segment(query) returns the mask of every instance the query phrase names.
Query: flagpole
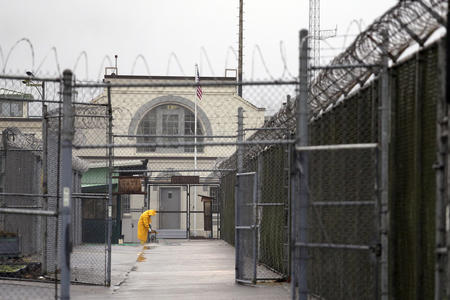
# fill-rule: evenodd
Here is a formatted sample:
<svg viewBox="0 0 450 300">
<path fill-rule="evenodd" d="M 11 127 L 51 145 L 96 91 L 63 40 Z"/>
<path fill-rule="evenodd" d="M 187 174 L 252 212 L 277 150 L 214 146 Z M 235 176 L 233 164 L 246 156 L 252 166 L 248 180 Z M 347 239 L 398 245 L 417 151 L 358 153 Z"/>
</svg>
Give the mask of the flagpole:
<svg viewBox="0 0 450 300">
<path fill-rule="evenodd" d="M 194 96 L 194 104 L 195 109 L 194 114 L 194 176 L 198 175 L 197 174 L 196 169 L 197 171 L 197 103 L 198 99 L 197 92 L 197 88 L 196 88 Z M 194 211 L 196 211 L 197 195 L 197 187 L 195 184 L 194 189 Z M 197 82 L 200 78 L 197 78 L 198 70 L 198 66 L 199 65 L 195 64 L 195 77 Z M 194 213 L 194 231 L 195 233 L 197 229 L 196 224 L 196 219 L 197 215 L 198 214 Z M 196 233 L 193 235 L 196 236 Z"/>
<path fill-rule="evenodd" d="M 195 174 L 196 176 L 197 164 L 197 124 L 197 100 L 198 102 L 197 90 L 195 93 L 195 110 L 194 115 L 195 113 L 194 119 L 195 123 L 194 121 L 194 166 Z M 196 71 L 195 69 L 196 73 L 194 74 L 197 74 L 198 70 L 198 65 L 197 64 L 195 65 Z"/>
</svg>

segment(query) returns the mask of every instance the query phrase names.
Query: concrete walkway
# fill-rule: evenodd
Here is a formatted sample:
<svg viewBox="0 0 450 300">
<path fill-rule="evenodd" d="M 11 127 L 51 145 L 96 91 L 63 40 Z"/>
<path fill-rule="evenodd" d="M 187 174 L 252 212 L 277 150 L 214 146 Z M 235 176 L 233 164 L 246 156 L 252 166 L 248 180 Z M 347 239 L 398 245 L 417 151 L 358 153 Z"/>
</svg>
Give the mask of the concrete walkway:
<svg viewBox="0 0 450 300">
<path fill-rule="evenodd" d="M 289 285 L 285 283 L 259 283 L 254 286 L 243 286 L 234 283 L 234 248 L 223 241 L 219 240 L 160 240 L 158 244 L 148 244 L 144 246 L 117 246 L 113 247 L 112 268 L 112 282 L 114 286 L 110 288 L 89 286 L 72 286 L 71 291 L 72 299 L 106 299 L 110 298 L 131 299 L 264 299 L 289 299 Z"/>
</svg>

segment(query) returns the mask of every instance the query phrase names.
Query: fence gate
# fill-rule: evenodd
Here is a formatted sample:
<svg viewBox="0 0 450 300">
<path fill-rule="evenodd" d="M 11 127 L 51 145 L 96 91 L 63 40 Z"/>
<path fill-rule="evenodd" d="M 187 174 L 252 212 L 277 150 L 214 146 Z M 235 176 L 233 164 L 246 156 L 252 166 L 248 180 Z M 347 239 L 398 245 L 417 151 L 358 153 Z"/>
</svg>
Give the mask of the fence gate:
<svg viewBox="0 0 450 300">
<path fill-rule="evenodd" d="M 307 278 L 300 278 L 307 285 L 308 297 L 315 299 L 378 299 L 380 246 L 379 237 L 379 208 L 377 185 L 377 162 L 376 147 L 366 149 L 346 149 L 320 150 L 303 152 L 309 162 L 308 190 L 309 198 L 306 220 L 307 235 L 306 242 L 297 242 L 296 245 L 306 257 L 306 272 L 300 273 Z"/>
<path fill-rule="evenodd" d="M 256 213 L 257 207 L 257 181 L 256 172 L 251 172 L 247 173 L 238 173 L 237 176 L 236 202 L 235 209 L 235 240 L 236 262 L 236 281 L 242 283 L 256 283 L 257 271 L 257 217 Z"/>
</svg>

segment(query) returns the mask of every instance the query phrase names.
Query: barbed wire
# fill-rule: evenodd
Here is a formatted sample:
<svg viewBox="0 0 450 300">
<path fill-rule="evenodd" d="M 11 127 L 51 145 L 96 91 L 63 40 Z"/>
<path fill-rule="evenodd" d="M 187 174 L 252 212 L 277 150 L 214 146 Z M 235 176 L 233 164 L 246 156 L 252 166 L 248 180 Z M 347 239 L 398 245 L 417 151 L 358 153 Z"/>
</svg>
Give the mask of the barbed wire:
<svg viewBox="0 0 450 300">
<path fill-rule="evenodd" d="M 2 73 L 5 73 L 6 67 L 10 57 L 13 51 L 20 43 L 25 42 L 28 44 L 31 52 L 31 58 L 32 62 L 31 69 L 32 73 L 34 71 L 35 59 L 35 54 L 33 45 L 31 41 L 27 38 L 21 38 L 11 47 L 6 56 L 6 57 L 3 62 L 3 68 Z"/>
<path fill-rule="evenodd" d="M 263 66 L 266 73 L 269 77 L 271 80 L 275 80 L 273 75 L 270 72 L 268 68 L 261 50 L 260 46 L 257 44 L 255 44 L 253 49 L 252 56 L 251 76 L 251 80 L 255 79 L 254 78 L 254 67 L 255 57 L 255 53 L 258 53 L 260 60 Z"/>
<path fill-rule="evenodd" d="M 88 70 L 89 68 L 88 63 L 88 59 L 87 52 L 83 50 L 78 56 L 74 65 L 73 69 L 72 69 L 74 74 L 76 71 L 76 69 L 81 58 L 82 57 L 84 57 L 85 63 L 85 75 L 86 75 L 85 79 L 87 79 L 89 78 L 89 74 Z"/>
<path fill-rule="evenodd" d="M 366 64 L 371 65 L 381 64 L 384 55 L 383 44 L 383 31 L 385 30 L 389 39 L 386 55 L 395 63 L 402 53 L 412 45 L 417 43 L 422 46 L 434 32 L 446 23 L 447 1 L 443 0 L 423 0 L 421 1 L 409 1 L 401 2 L 389 10 L 368 27 L 365 31 L 359 34 L 348 48 L 332 60 L 329 65 L 333 66 L 354 65 Z M 310 96 L 309 101 L 313 114 L 317 114 L 348 94 L 357 85 L 363 85 L 375 71 L 370 68 L 338 68 L 336 69 L 325 69 L 319 72 L 310 85 Z"/>
<path fill-rule="evenodd" d="M 60 65 L 59 61 L 56 47 L 53 46 L 47 53 L 44 57 L 41 62 L 38 66 L 35 72 L 36 76 L 37 74 L 38 76 L 40 69 L 46 60 L 48 56 L 51 52 L 53 52 L 58 74 L 59 75 L 61 75 Z"/>
<path fill-rule="evenodd" d="M 213 77 L 214 75 L 215 77 L 215 73 L 214 71 L 208 54 L 205 47 L 203 45 L 200 49 L 200 63 L 199 67 L 201 72 L 203 70 L 202 65 L 202 60 L 203 56 L 205 57 L 210 71 Z"/>
<path fill-rule="evenodd" d="M 283 72 L 281 76 L 282 79 L 286 73 L 289 77 L 294 77 L 287 67 L 286 50 L 284 46 L 284 42 L 281 40 L 279 44 L 280 52 L 281 59 L 283 64 Z"/>
<path fill-rule="evenodd" d="M 238 60 L 238 55 L 235 49 L 231 46 L 230 45 L 227 49 L 225 61 L 225 65 L 224 69 L 227 69 L 228 67 L 228 62 L 230 50 L 232 52 L 235 58 L 236 63 Z"/>
<path fill-rule="evenodd" d="M 103 72 L 104 70 L 103 71 L 105 61 L 107 60 L 109 64 L 109 66 L 112 66 L 113 64 L 111 58 L 110 59 L 109 55 L 105 55 L 102 60 L 100 66 L 99 71 L 97 76 L 97 80 L 100 80 L 102 77 Z"/>
<path fill-rule="evenodd" d="M 382 44 L 383 39 L 382 30 L 386 29 L 390 38 L 388 55 L 394 63 L 408 47 L 416 43 L 423 45 L 432 34 L 445 23 L 444 16 L 447 8 L 445 0 L 433 1 L 428 0 L 421 3 L 403 3 L 399 4 L 388 11 L 378 19 L 363 32 L 358 35 L 348 49 L 334 58 L 329 65 L 374 64 L 380 64 L 383 55 Z M 333 104 L 353 89 L 356 84 L 366 81 L 375 74 L 371 69 L 334 69 L 321 71 L 312 84 L 310 103 L 313 111 L 313 115 L 317 115 L 321 110 Z M 279 128 L 279 130 L 258 130 L 246 140 L 273 140 L 286 139 L 295 132 L 295 101 L 288 98 L 285 104 L 264 124 L 263 128 Z M 244 161 L 251 159 L 263 151 L 269 150 L 267 146 L 256 145 L 247 148 L 244 157 Z M 237 158 L 235 153 L 230 157 L 223 161 L 218 162 L 219 168 L 223 169 L 235 167 Z"/>
<path fill-rule="evenodd" d="M 19 43 L 25 42 L 29 45 L 31 52 L 31 57 L 32 61 L 31 66 L 25 70 L 30 71 L 37 75 L 41 73 L 41 69 L 52 51 L 57 71 L 57 75 L 61 76 L 61 64 L 59 60 L 57 48 L 53 46 L 48 51 L 35 70 L 35 55 L 33 43 L 27 38 L 20 38 L 9 50 L 5 58 L 3 50 L 0 46 L 0 63 L 2 67 L 2 74 L 6 74 L 6 69 L 10 57 Z M 89 79 L 89 57 L 87 51 L 83 50 L 78 54 L 74 64 L 73 71 L 75 72 L 82 58 L 84 59 L 84 68 L 85 74 L 83 80 L 94 80 L 98 81 L 102 79 L 102 73 L 106 61 L 110 66 L 114 65 L 109 55 L 104 55 L 100 63 L 96 79 Z M 259 57 L 265 71 L 268 76 L 273 79 L 274 77 L 267 66 L 266 61 L 260 46 L 257 43 L 254 47 L 252 61 L 252 80 L 253 78 L 255 60 L 254 55 L 258 52 Z M 288 68 L 287 64 L 286 53 L 284 46 L 284 42 L 280 40 L 280 54 L 283 71 L 281 77 L 287 74 L 290 77 L 294 77 Z M 130 74 L 134 74 L 134 72 L 139 60 L 142 62 L 148 75 L 151 76 L 150 68 L 146 57 L 142 54 L 137 54 L 132 64 Z M 216 72 L 214 70 L 206 48 L 203 45 L 200 49 L 200 68 L 204 57 L 208 66 L 210 72 L 214 77 Z M 185 75 L 182 65 L 175 52 L 171 52 L 167 62 L 166 75 L 169 75 L 170 68 L 173 58 L 183 76 Z M 231 45 L 227 49 L 225 60 L 225 69 L 229 68 L 228 67 L 230 51 L 234 56 L 234 60 L 237 61 L 237 52 Z"/>
<path fill-rule="evenodd" d="M 132 76 L 134 74 L 134 70 L 137 62 L 139 58 L 142 60 L 146 68 L 147 74 L 150 75 L 150 69 L 146 59 L 142 54 L 138 54 L 135 59 L 132 66 L 130 74 L 131 72 Z"/>
<path fill-rule="evenodd" d="M 12 147 L 17 149 L 30 150 L 37 156 L 41 156 L 42 145 L 42 141 L 30 134 L 24 134 L 19 128 L 15 127 L 8 127 L 2 131 L 2 142 L 1 144 L 3 148 L 6 146 L 6 148 Z"/>
<path fill-rule="evenodd" d="M 185 73 L 179 60 L 175 52 L 171 52 L 171 54 L 169 56 L 167 67 L 166 75 L 168 76 L 169 75 L 171 59 L 174 58 L 183 76 L 185 75 Z"/>
<path fill-rule="evenodd" d="M 79 105 L 75 105 L 73 113 L 75 117 L 73 127 L 77 133 L 82 131 L 81 129 L 85 130 L 90 129 L 104 129 L 106 133 L 106 129 L 108 124 L 108 118 L 107 111 L 106 107 L 97 106 Z M 59 125 L 60 109 L 54 109 L 48 112 L 48 127 L 49 131 L 59 132 Z M 115 113 L 113 110 L 113 114 Z"/>
<path fill-rule="evenodd" d="M 3 52 L 1 45 L 0 47 L 0 57 L 2 65 L 3 67 L 4 63 L 4 58 L 5 60 Z"/>
</svg>

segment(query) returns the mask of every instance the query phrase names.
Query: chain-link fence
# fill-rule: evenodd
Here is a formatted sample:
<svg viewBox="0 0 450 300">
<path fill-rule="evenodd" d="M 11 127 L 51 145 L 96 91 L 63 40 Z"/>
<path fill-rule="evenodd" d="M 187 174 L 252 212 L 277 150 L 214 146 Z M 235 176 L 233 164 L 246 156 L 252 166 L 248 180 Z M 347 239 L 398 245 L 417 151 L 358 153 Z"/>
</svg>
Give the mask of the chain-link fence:
<svg viewBox="0 0 450 300">
<path fill-rule="evenodd" d="M 0 235 L 0 299 L 27 299 L 31 298 L 42 299 L 56 298 L 58 293 L 58 284 L 55 276 L 57 269 L 53 263 L 57 256 L 57 247 L 51 247 L 54 243 L 47 234 L 48 230 L 55 228 L 56 213 L 42 209 L 46 201 L 39 197 L 33 197 L 11 193 L 2 196 L 0 219 L 1 228 Z"/>
<path fill-rule="evenodd" d="M 439 52 L 439 42 L 425 49 L 412 58 L 398 65 L 391 70 L 393 84 L 396 88 L 392 95 L 394 116 L 392 122 L 393 126 L 392 163 L 392 177 L 391 181 L 392 191 L 391 199 L 392 203 L 391 210 L 393 232 L 391 239 L 392 250 L 397 258 L 393 263 L 394 274 L 398 274 L 396 280 L 403 284 L 392 286 L 393 293 L 401 297 L 411 297 L 432 298 L 435 293 L 434 286 L 435 280 L 439 280 L 439 276 L 435 276 L 436 256 L 436 239 L 442 230 L 442 221 L 436 208 L 440 206 L 437 195 L 443 192 L 443 189 L 437 189 L 435 164 L 436 160 L 437 134 L 436 128 L 441 121 L 437 121 L 437 105 L 441 100 L 441 93 L 439 84 L 443 82 L 442 74 L 438 66 Z M 411 289 L 420 285 L 420 289 Z M 405 272 L 411 274 L 406 277 Z"/>
<path fill-rule="evenodd" d="M 62 89 L 59 78 L 38 79 L 33 77 L 16 78 L 12 77 L 1 77 L 0 82 L 1 117 L 0 122 L 2 143 L 1 148 L 0 208 L 1 256 L 2 299 L 26 299 L 34 297 L 47 299 L 58 296 L 60 292 L 58 283 L 61 278 L 60 256 L 65 251 L 72 251 L 70 265 L 72 282 L 105 285 L 109 284 L 107 262 L 108 253 L 107 222 L 107 205 L 108 193 L 94 188 L 100 185 L 107 186 L 108 180 L 107 171 L 96 179 L 87 171 L 93 166 L 80 155 L 76 154 L 69 158 L 71 199 L 63 199 L 62 186 L 62 159 L 63 142 L 62 134 L 63 120 Z M 83 129 L 83 136 L 75 135 L 82 140 L 89 138 L 89 129 L 101 128 L 98 121 L 90 123 L 85 119 L 97 120 L 102 117 L 97 115 L 93 116 L 92 109 L 83 103 L 78 104 L 74 95 L 75 122 L 70 126 L 76 130 Z M 61 206 L 69 203 L 70 226 L 65 233 L 70 242 L 66 244 L 62 228 Z M 103 137 L 107 134 L 107 126 L 103 125 Z M 63 245 L 69 245 L 73 247 L 63 250 Z M 107 118 L 104 108 L 102 118 Z"/>
<path fill-rule="evenodd" d="M 116 227 L 114 215 L 117 211 L 117 200 L 112 194 L 116 185 L 113 184 L 109 170 L 110 151 L 106 148 L 91 150 L 74 150 L 73 155 L 83 159 L 89 167 L 81 179 L 81 190 L 82 194 L 80 214 L 81 228 L 81 243 L 74 245 L 71 260 L 71 278 L 73 282 L 107 285 L 111 285 L 111 276 L 110 271 L 111 244 L 112 238 L 118 238 L 112 235 L 112 229 Z M 73 143 L 84 145 L 103 143 L 107 141 L 109 134 L 109 120 L 110 114 L 106 104 L 98 104 L 90 100 L 99 92 L 95 90 L 74 89 L 72 98 L 73 126 Z"/>
<path fill-rule="evenodd" d="M 259 173 L 258 207 L 255 221 L 259 230 L 255 231 L 257 239 L 251 251 L 257 251 L 257 277 L 261 279 L 283 279 L 288 277 L 288 228 L 289 218 L 288 205 L 289 163 L 287 146 L 289 134 L 276 118 L 265 119 L 278 106 L 292 111 L 292 103 L 287 96 L 293 93 L 297 82 L 259 82 L 246 84 L 243 89 L 244 97 L 237 96 L 236 78 L 201 78 L 201 100 L 198 95 L 199 87 L 192 77 L 180 78 L 105 75 L 105 84 L 74 82 L 66 71 L 63 80 L 33 78 L 33 82 L 45 82 L 38 86 L 46 88 L 40 100 L 23 97 L 36 112 L 36 135 L 42 140 L 26 138 L 41 152 L 42 170 L 32 174 L 42 174 L 42 181 L 36 180 L 37 194 L 48 201 L 47 209 L 58 216 L 47 233 L 51 248 L 60 254 L 51 258 L 49 263 L 56 271 L 41 273 L 53 280 L 63 280 L 69 273 L 71 282 L 109 285 L 111 273 L 111 243 L 139 243 L 136 227 L 141 213 L 148 209 L 155 209 L 158 213 L 152 220 L 152 228 L 157 231 L 156 238 L 216 238 L 224 235 L 223 227 L 228 228 L 230 220 L 220 216 L 227 213 L 219 199 L 223 176 L 229 173 L 237 174 L 236 149 L 245 147 L 255 154 L 266 152 L 272 163 L 256 162 L 250 154 L 246 154 L 245 168 L 252 168 Z M 24 114 L 23 118 L 15 120 L 2 119 L 7 131 L 5 136 L 18 143 L 18 131 L 26 129 L 21 122 L 28 115 Z M 283 170 L 276 179 L 271 177 L 271 168 L 280 163 L 277 159 L 282 159 Z M 5 84 L 17 85 L 22 78 L 4 77 Z M 59 267 L 69 257 L 66 252 L 70 252 L 70 271 Z M 283 183 L 284 193 L 274 193 L 277 183 Z M 73 172 L 68 172 L 64 164 L 71 157 Z M 68 194 L 66 189 L 70 173 L 72 186 Z M 72 242 L 72 248 L 61 242 L 68 239 Z M 10 169 L 20 164 L 11 160 Z M 50 93 L 49 85 L 53 86 L 54 94 Z M 229 217 L 234 221 L 234 211 Z M 17 182 L 25 183 L 19 177 Z"/>
<path fill-rule="evenodd" d="M 295 217 L 292 234 L 297 247 L 293 254 L 293 296 L 342 299 L 407 298 L 442 299 L 449 287 L 444 283 L 446 259 L 444 231 L 444 207 L 447 190 L 443 185 L 445 165 L 442 151 L 446 150 L 443 131 L 447 128 L 445 116 L 447 109 L 443 101 L 444 70 L 438 66 L 445 60 L 442 41 L 431 44 L 409 57 L 397 62 L 404 49 L 401 45 L 412 40 L 424 40 L 439 27 L 439 19 L 443 11 L 443 1 L 431 3 L 403 3 L 389 10 L 356 39 L 350 47 L 327 66 L 308 66 L 306 47 L 301 62 L 301 72 L 300 103 L 310 104 L 300 108 L 298 133 L 300 143 L 296 147 L 296 170 L 299 177 L 293 189 L 299 196 L 292 213 Z M 401 21 L 394 26 L 388 19 L 389 14 L 412 21 L 406 33 Z M 321 70 L 308 89 L 306 82 L 308 70 Z M 441 150 L 436 164 L 436 144 Z M 307 116 L 309 123 L 301 122 L 302 116 Z M 395 64 L 388 69 L 388 59 Z M 427 18 L 428 24 L 422 24 L 427 13 Z M 392 32 L 397 25 L 402 29 Z M 426 13 L 416 14 L 425 8 Z M 360 60 L 361 55 L 367 55 L 364 60 Z M 308 36 L 304 33 L 304 44 Z M 397 39 L 401 34 L 405 39 Z"/>
<path fill-rule="evenodd" d="M 112 111 L 111 128 L 111 136 L 107 140 L 94 143 L 75 141 L 77 152 L 84 152 L 83 158 L 92 160 L 96 150 L 106 146 L 113 148 L 112 155 L 113 190 L 127 206 L 117 205 L 121 210 L 117 216 L 118 224 L 118 235 L 123 242 L 139 242 L 135 229 L 141 213 L 148 209 L 154 209 L 159 213 L 152 218 L 152 226 L 157 232 L 158 238 L 203 238 L 218 237 L 222 226 L 227 226 L 220 217 L 218 191 L 221 175 L 227 172 L 235 172 L 236 166 L 222 164 L 235 152 L 237 143 L 237 116 L 238 108 L 243 108 L 246 136 L 251 137 L 250 131 L 264 126 L 266 116 L 273 107 L 267 109 L 262 107 L 272 100 L 271 105 L 281 105 L 289 94 L 293 92 L 296 82 L 277 82 L 248 83 L 243 90 L 247 96 L 241 97 L 237 95 L 237 86 L 234 77 L 201 77 L 201 87 L 191 77 L 150 77 L 119 75 L 105 75 L 105 84 L 75 83 L 76 89 L 81 94 L 89 94 L 92 89 L 100 92 L 93 98 L 92 103 L 108 105 Z M 251 141 L 255 144 L 276 144 L 280 138 L 268 136 L 261 140 Z M 126 191 L 121 189 L 121 184 L 134 179 L 140 182 L 136 188 Z M 201 88 L 201 98 L 196 92 Z"/>
<path fill-rule="evenodd" d="M 254 172 L 257 179 L 254 220 L 252 224 L 255 228 L 256 236 L 254 247 L 256 252 L 255 267 L 256 272 L 254 281 L 263 280 L 283 280 L 289 276 L 289 250 L 290 240 L 289 236 L 290 220 L 290 177 L 291 153 L 289 144 L 282 145 L 281 141 L 289 142 L 290 133 L 285 127 L 290 121 L 289 114 L 293 110 L 290 101 L 285 109 L 286 117 L 284 123 L 276 124 L 277 127 L 267 127 L 252 135 L 248 140 L 261 140 L 268 137 L 281 139 L 278 145 L 263 146 L 257 145 L 245 147 L 243 158 L 243 170 L 247 172 Z M 222 238 L 231 243 L 235 242 L 234 212 L 240 209 L 235 210 L 235 201 L 244 201 L 240 198 L 235 198 L 235 192 L 236 172 L 227 172 L 221 177 L 220 203 L 222 214 Z M 228 166 L 236 163 L 237 156 L 233 156 L 221 165 Z M 250 185 L 244 184 L 243 189 L 252 189 Z"/>
<path fill-rule="evenodd" d="M 256 222 L 257 214 L 257 180 L 256 173 L 252 172 L 253 173 L 240 173 L 236 174 L 237 178 L 237 193 L 236 208 L 235 212 L 236 216 L 236 224 L 235 228 L 236 232 L 235 244 L 236 250 L 236 279 L 238 282 L 249 283 L 255 283 L 257 275 L 257 226 Z"/>
<path fill-rule="evenodd" d="M 290 187 L 290 155 L 289 146 L 279 145 L 268 149 L 246 163 L 244 169 L 254 172 L 235 174 L 238 178 L 236 200 L 237 205 L 236 214 L 236 243 L 242 242 L 237 247 L 237 260 L 243 262 L 238 264 L 238 280 L 256 283 L 257 281 L 270 280 L 286 280 L 289 273 L 289 251 L 290 241 L 289 237 L 290 211 L 289 193 Z M 226 178 L 223 185 L 226 186 Z"/>
<path fill-rule="evenodd" d="M 107 73 L 102 83 L 75 81 L 67 70 L 62 78 L 0 77 L 0 126 L 2 130 L 0 181 L 0 247 L 1 253 L 0 296 L 8 298 L 47 297 L 67 291 L 67 274 L 72 282 L 111 285 L 111 243 L 139 243 L 137 228 L 140 215 L 151 208 L 158 212 L 151 220 L 157 238 L 221 238 L 236 246 L 236 279 L 253 284 L 260 280 L 285 280 L 291 276 L 294 297 L 353 299 L 396 298 L 429 298 L 447 292 L 444 268 L 447 252 L 445 205 L 446 193 L 445 155 L 446 109 L 440 101 L 443 75 L 437 71 L 443 60 L 442 45 L 434 44 L 400 63 L 395 62 L 411 39 L 388 40 L 390 32 L 393 37 L 412 32 L 422 41 L 438 28 L 439 17 L 424 25 L 422 16 L 432 14 L 428 9 L 415 20 L 403 20 L 412 26 L 409 31 L 385 16 L 409 15 L 422 4 L 407 2 L 395 7 L 368 29 L 373 40 L 362 34 L 334 63 L 334 67 L 320 71 L 311 86 L 307 86 L 307 48 L 302 54 L 300 79 L 236 83 L 236 77 L 201 77 L 133 76 Z M 435 165 L 440 181 L 436 182 L 433 166 L 439 138 L 441 164 Z M 387 71 L 387 56 L 396 63 Z M 441 136 L 436 135 L 436 126 L 442 126 Z M 382 22 L 391 24 L 389 28 L 381 28 Z M 70 270 L 64 266 L 70 256 Z M 58 280 L 66 284 L 58 290 Z M 289 96 L 299 94 L 295 101 Z"/>
<path fill-rule="evenodd" d="M 57 150 L 58 146 L 58 139 L 47 139 L 48 132 L 42 117 L 45 109 L 41 99 L 47 96 L 53 102 L 59 102 L 58 85 L 54 80 L 38 83 L 28 80 L 17 80 L 1 78 L 0 98 L 1 102 L 1 118 L 0 122 L 2 142 L 1 146 L 0 203 L 0 235 L 1 261 L 0 266 L 1 288 L 0 297 L 7 299 L 26 299 L 30 298 L 49 299 L 58 295 L 57 275 L 59 271 L 58 265 L 59 245 L 58 198 L 55 188 L 60 184 L 57 174 L 59 163 Z M 73 169 L 76 178 L 84 171 L 80 164 Z M 47 159 L 49 152 L 55 158 L 50 165 Z M 75 180 L 72 187 L 77 188 L 79 181 Z"/>
<path fill-rule="evenodd" d="M 125 243 L 139 243 L 136 230 L 140 215 L 144 210 L 153 209 L 158 212 L 152 219 L 152 228 L 157 231 L 157 238 L 208 238 L 232 236 L 233 240 L 227 240 L 234 244 L 234 227 L 235 212 L 230 212 L 231 207 L 229 190 L 224 193 L 226 178 L 233 180 L 238 170 L 237 157 L 242 157 L 242 170 L 252 170 L 258 173 L 257 207 L 255 217 L 255 241 L 250 249 L 246 243 L 242 251 L 256 251 L 254 280 L 281 280 L 289 278 L 289 220 L 290 132 L 286 126 L 293 118 L 282 121 L 277 117 L 266 118 L 268 114 L 273 114 L 274 104 L 278 103 L 282 111 L 293 111 L 293 104 L 289 95 L 293 93 L 297 82 L 259 82 L 243 84 L 244 97 L 237 95 L 238 86 L 233 77 L 213 78 L 201 78 L 201 88 L 191 77 L 145 77 L 121 75 L 106 75 L 104 84 L 74 83 L 79 95 L 96 88 L 99 93 L 92 102 L 109 105 L 112 114 L 110 135 L 104 142 L 74 142 L 77 153 L 84 153 L 83 158 L 92 160 L 96 149 L 111 148 L 113 184 L 114 191 L 127 206 L 117 205 L 122 210 L 117 216 L 120 240 Z M 137 185 L 131 188 L 133 179 Z M 245 158 L 241 156 L 245 148 Z"/>
<path fill-rule="evenodd" d="M 56 177 L 47 177 L 49 166 L 46 161 L 49 144 L 42 144 L 42 137 L 46 134 L 42 125 L 42 103 L 35 103 L 31 102 L 35 96 L 42 98 L 46 88 L 49 96 L 57 85 L 51 82 L 39 84 L 38 95 L 25 90 L 31 83 L 24 81 L 1 79 L 0 91 L 1 107 L 1 122 L 0 183 L 0 273 L 1 280 L 0 297 L 6 299 L 25 299 L 34 297 L 45 299 L 56 297 L 58 290 L 56 275 L 58 271 L 56 260 L 58 253 L 58 215 L 56 207 L 57 200 L 56 193 L 48 190 L 49 183 L 56 186 L 58 182 Z M 73 170 L 78 175 L 81 170 Z"/>
<path fill-rule="evenodd" d="M 321 150 L 308 152 L 309 168 L 309 203 L 307 217 L 307 242 L 296 245 L 306 249 L 308 260 L 306 277 L 308 284 L 308 292 L 311 296 L 319 298 L 350 299 L 370 299 L 377 298 L 378 292 L 378 262 L 380 253 L 378 231 L 377 158 L 375 149 L 355 149 L 344 150 Z"/>
</svg>

